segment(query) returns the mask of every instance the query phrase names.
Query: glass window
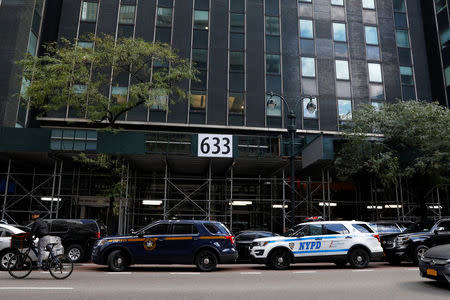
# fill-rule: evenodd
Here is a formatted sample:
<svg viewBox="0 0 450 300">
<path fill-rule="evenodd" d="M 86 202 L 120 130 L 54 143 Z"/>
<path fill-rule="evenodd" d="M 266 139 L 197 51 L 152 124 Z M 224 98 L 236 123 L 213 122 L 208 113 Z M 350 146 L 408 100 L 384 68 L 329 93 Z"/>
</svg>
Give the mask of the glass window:
<svg viewBox="0 0 450 300">
<path fill-rule="evenodd" d="M 306 39 L 301 39 L 300 42 L 301 54 L 304 55 L 314 55 L 315 53 L 314 40 Z"/>
<path fill-rule="evenodd" d="M 168 234 L 169 230 L 169 224 L 159 224 L 152 226 L 144 230 L 144 235 L 164 235 Z"/>
<path fill-rule="evenodd" d="M 195 64 L 196 67 L 200 69 L 205 69 L 207 68 L 208 50 L 204 49 L 192 49 L 192 60 Z"/>
<path fill-rule="evenodd" d="M 173 0 L 158 0 L 158 6 L 163 7 L 173 7 Z M 196 1 L 199 2 L 201 1 Z"/>
<path fill-rule="evenodd" d="M 279 53 L 280 51 L 280 37 L 278 36 L 271 36 L 267 35 L 266 38 L 266 52 Z"/>
<path fill-rule="evenodd" d="M 230 10 L 233 11 L 241 12 L 245 11 L 245 0 L 230 0 Z"/>
<path fill-rule="evenodd" d="M 443 10 L 447 7 L 447 0 L 435 0 L 436 10 L 437 14 L 438 13 Z"/>
<path fill-rule="evenodd" d="M 369 79 L 370 82 L 382 82 L 381 65 L 377 63 L 368 63 Z"/>
<path fill-rule="evenodd" d="M 37 43 L 37 39 L 36 35 L 32 32 L 30 32 L 28 46 L 27 50 L 30 55 L 35 56 L 36 54 Z"/>
<path fill-rule="evenodd" d="M 176 235 L 189 234 L 198 234 L 198 231 L 195 225 L 193 224 L 173 224 L 172 227 L 172 234 Z"/>
<path fill-rule="evenodd" d="M 302 76 L 309 77 L 315 77 L 315 59 L 313 58 L 307 57 L 303 57 L 301 58 L 302 66 Z"/>
<path fill-rule="evenodd" d="M 384 104 L 383 102 L 371 102 L 371 104 L 374 108 L 376 111 L 380 111 Z"/>
<path fill-rule="evenodd" d="M 243 72 L 244 70 L 244 52 L 230 52 L 230 71 L 239 71 Z"/>
<path fill-rule="evenodd" d="M 450 41 L 450 28 L 446 27 L 448 28 L 445 28 L 439 32 L 440 36 L 441 46 L 442 48 L 446 48 L 448 45 Z"/>
<path fill-rule="evenodd" d="M 397 46 L 400 47 L 408 48 L 410 47 L 409 42 L 408 30 L 403 30 L 397 29 L 396 32 L 397 42 Z"/>
<path fill-rule="evenodd" d="M 208 10 L 209 8 L 209 0 L 196 0 L 195 3 L 195 8 L 198 9 Z M 169 0 L 171 1 L 173 0 Z"/>
<path fill-rule="evenodd" d="M 301 19 L 299 20 L 300 32 L 300 37 L 305 38 L 312 38 L 314 37 L 313 24 L 312 20 L 307 20 Z"/>
<path fill-rule="evenodd" d="M 362 7 L 366 9 L 375 9 L 375 0 L 362 0 Z"/>
<path fill-rule="evenodd" d="M 78 42 L 77 45 L 82 48 L 87 49 L 93 49 L 93 43 L 91 42 Z"/>
<path fill-rule="evenodd" d="M 369 26 L 365 26 L 365 36 L 366 44 L 374 45 L 378 45 L 378 38 L 377 27 Z"/>
<path fill-rule="evenodd" d="M 85 85 L 81 85 L 75 84 L 74 86 L 73 84 L 73 89 L 74 93 L 78 94 L 82 94 L 86 92 L 87 88 L 87 86 Z"/>
<path fill-rule="evenodd" d="M 344 4 L 344 0 L 331 0 L 331 4 L 334 5 L 343 6 Z"/>
<path fill-rule="evenodd" d="M 348 50 L 347 43 L 335 42 L 334 45 L 334 52 L 336 57 L 348 57 Z"/>
<path fill-rule="evenodd" d="M 377 84 L 370 84 L 369 87 L 369 95 L 370 99 L 380 100 L 384 100 L 384 92 L 383 85 Z"/>
<path fill-rule="evenodd" d="M 232 91 L 244 91 L 245 87 L 245 77 L 244 73 L 229 73 L 229 89 Z"/>
<path fill-rule="evenodd" d="M 115 86 L 113 87 L 111 92 L 112 98 L 114 98 L 118 104 L 126 103 L 127 101 L 127 99 L 128 87 L 119 86 Z"/>
<path fill-rule="evenodd" d="M 351 120 L 352 116 L 352 104 L 350 100 L 338 100 L 338 109 L 339 119 L 342 120 Z"/>
<path fill-rule="evenodd" d="M 342 224 L 325 224 L 325 230 L 326 228 L 325 235 L 328 235 L 345 234 L 349 234 L 350 233 L 348 229 Z"/>
<path fill-rule="evenodd" d="M 280 14 L 279 13 L 279 1 L 277 0 L 265 0 L 265 14 L 268 15 L 272 15 L 272 16 Z"/>
<path fill-rule="evenodd" d="M 411 52 L 410 49 L 406 48 L 398 48 L 398 53 L 399 61 L 400 65 L 411 66 L 412 64 L 411 56 Z"/>
<path fill-rule="evenodd" d="M 450 66 L 445 68 L 445 72 L 446 86 L 450 86 Z"/>
<path fill-rule="evenodd" d="M 271 54 L 267 54 L 266 57 L 266 72 L 269 73 L 276 74 L 280 74 L 280 55 Z"/>
<path fill-rule="evenodd" d="M 395 26 L 398 27 L 407 28 L 408 26 L 407 18 L 405 13 L 396 13 L 394 14 Z"/>
<path fill-rule="evenodd" d="M 346 28 L 345 24 L 341 23 L 333 23 L 333 37 L 335 41 L 339 41 L 344 42 L 346 41 Z"/>
<path fill-rule="evenodd" d="M 315 98 L 303 98 L 303 116 L 304 118 L 313 119 L 317 119 L 318 117 L 318 112 L 317 99 Z"/>
<path fill-rule="evenodd" d="M 50 229 L 51 232 L 67 232 L 68 230 L 68 226 L 67 221 L 57 220 L 53 220 L 51 224 Z"/>
<path fill-rule="evenodd" d="M 379 47 L 377 46 L 366 46 L 366 51 L 367 59 L 370 60 L 380 60 L 380 54 Z"/>
<path fill-rule="evenodd" d="M 412 67 L 408 67 L 400 66 L 400 68 L 401 80 L 402 84 L 410 85 L 414 85 L 413 74 L 413 72 Z"/>
<path fill-rule="evenodd" d="M 281 116 L 282 105 L 281 98 L 277 96 L 272 96 L 266 95 L 267 113 L 266 111 L 267 116 Z"/>
<path fill-rule="evenodd" d="M 350 78 L 349 74 L 348 61 L 344 60 L 336 60 L 335 63 L 336 75 L 336 79 L 345 80 L 349 80 Z"/>
<path fill-rule="evenodd" d="M 222 233 L 220 229 L 215 224 L 209 223 L 205 223 L 204 226 L 210 233 L 214 234 L 218 234 Z"/>
<path fill-rule="evenodd" d="M 406 12 L 404 0 L 393 0 L 393 5 L 395 13 L 396 12 Z"/>
<path fill-rule="evenodd" d="M 310 3 L 313 1 L 311 0 L 299 0 L 299 2 L 305 2 Z"/>
<path fill-rule="evenodd" d="M 245 35 L 240 33 L 230 33 L 230 50 L 244 50 L 245 46 Z"/>
<path fill-rule="evenodd" d="M 245 105 L 245 101 L 244 94 L 242 93 L 230 93 L 228 100 L 229 108 L 229 112 L 235 114 L 244 114 Z"/>
<path fill-rule="evenodd" d="M 119 23 L 122 24 L 134 24 L 135 14 L 135 6 L 133 5 L 122 5 L 120 6 L 120 10 Z"/>
<path fill-rule="evenodd" d="M 366 224 L 352 224 L 352 226 L 360 232 L 363 233 L 374 233 L 374 231 Z"/>
<path fill-rule="evenodd" d="M 279 93 L 281 93 L 281 76 L 277 75 L 266 75 L 266 89 L 267 91 L 271 91 Z"/>
<path fill-rule="evenodd" d="M 157 21 L 156 25 L 159 26 L 163 26 L 170 27 L 172 24 L 172 8 L 165 8 L 159 7 L 157 13 Z"/>
<path fill-rule="evenodd" d="M 207 49 L 208 47 L 208 31 L 204 30 L 194 30 L 193 37 L 193 48 L 202 48 Z"/>
<path fill-rule="evenodd" d="M 197 91 L 191 91 L 190 104 L 191 109 L 196 110 L 204 110 L 206 107 L 206 94 L 205 92 Z"/>
<path fill-rule="evenodd" d="M 233 32 L 244 33 L 245 31 L 245 19 L 244 14 L 231 13 L 230 16 L 230 31 Z"/>
<path fill-rule="evenodd" d="M 267 16 L 265 17 L 266 23 L 266 34 L 271 35 L 279 35 L 279 18 L 277 17 L 267 17 Z"/>
<path fill-rule="evenodd" d="M 195 10 L 194 15 L 194 28 L 197 29 L 208 29 L 208 24 L 209 12 L 207 11 L 199 10 Z"/>
<path fill-rule="evenodd" d="M 98 3 L 94 2 L 90 2 L 84 1 L 82 5 L 82 8 L 81 21 L 84 21 L 95 22 L 97 18 L 97 13 Z"/>
</svg>

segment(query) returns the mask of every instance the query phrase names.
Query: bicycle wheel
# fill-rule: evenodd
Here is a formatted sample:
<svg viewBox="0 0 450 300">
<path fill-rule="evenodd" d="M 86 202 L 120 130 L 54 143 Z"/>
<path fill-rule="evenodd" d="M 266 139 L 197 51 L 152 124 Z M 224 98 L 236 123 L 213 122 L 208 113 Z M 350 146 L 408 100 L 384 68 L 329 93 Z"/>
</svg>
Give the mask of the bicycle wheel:
<svg viewBox="0 0 450 300">
<path fill-rule="evenodd" d="M 73 271 L 73 263 L 71 259 L 66 255 L 64 253 L 53 258 L 49 263 L 49 271 L 52 276 L 56 279 L 64 279 L 70 276 Z"/>
<path fill-rule="evenodd" d="M 8 264 L 8 271 L 11 276 L 17 279 L 21 279 L 24 278 L 30 274 L 32 270 L 32 261 L 30 257 L 21 253 L 17 254 L 16 254 L 9 259 Z"/>
</svg>

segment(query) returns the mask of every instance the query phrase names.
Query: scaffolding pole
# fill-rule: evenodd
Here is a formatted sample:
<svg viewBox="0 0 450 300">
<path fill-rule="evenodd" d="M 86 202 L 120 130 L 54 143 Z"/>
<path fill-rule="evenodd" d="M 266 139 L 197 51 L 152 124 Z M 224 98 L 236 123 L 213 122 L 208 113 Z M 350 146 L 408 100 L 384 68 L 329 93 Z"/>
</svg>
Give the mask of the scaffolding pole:
<svg viewBox="0 0 450 300">
<path fill-rule="evenodd" d="M 51 199 L 50 208 L 50 219 L 54 218 L 53 217 L 53 205 L 55 193 L 56 177 L 57 165 L 57 161 L 55 161 L 53 176 L 52 187 Z M 59 199 L 56 200 L 59 201 Z"/>
<path fill-rule="evenodd" d="M 286 230 L 286 203 L 285 186 L 285 170 L 283 167 L 282 172 L 282 194 L 283 202 L 282 207 L 283 231 L 284 233 Z"/>
<path fill-rule="evenodd" d="M 230 175 L 231 180 L 230 187 L 230 200 L 229 204 L 230 208 L 230 230 L 232 233 L 233 223 L 233 204 L 232 206 L 233 200 L 233 166 L 231 166 L 230 173 L 231 177 Z"/>
<path fill-rule="evenodd" d="M 165 159 L 165 168 L 164 185 L 164 196 L 163 203 L 164 201 L 163 208 L 163 219 L 166 220 L 168 216 L 167 215 L 167 198 L 168 180 L 168 168 L 167 159 Z"/>
<path fill-rule="evenodd" d="M 8 194 L 9 182 L 11 166 L 11 159 L 9 159 L 8 162 L 8 168 L 6 182 L 4 194 L 3 204 L 2 215 L 2 219 L 5 219 L 6 209 L 7 196 Z"/>
<path fill-rule="evenodd" d="M 60 164 L 59 176 L 58 189 L 57 195 L 56 212 L 56 216 L 57 220 L 59 216 L 59 204 L 61 200 L 62 202 L 61 193 L 61 187 L 62 175 L 63 165 L 63 161 L 61 161 Z"/>
<path fill-rule="evenodd" d="M 322 182 L 322 204 L 323 202 L 322 211 L 322 215 L 325 221 L 326 219 L 326 214 L 325 197 L 325 176 L 323 168 L 321 168 Z"/>
<path fill-rule="evenodd" d="M 212 162 L 210 159 L 209 164 L 208 181 L 208 198 L 207 207 L 208 205 L 207 218 L 209 220 L 211 220 L 211 196 L 212 178 Z"/>
<path fill-rule="evenodd" d="M 330 181 L 330 175 L 328 167 L 327 170 L 327 184 L 328 200 L 328 220 L 331 220 L 331 198 Z M 325 203 L 324 204 L 325 206 Z"/>
</svg>

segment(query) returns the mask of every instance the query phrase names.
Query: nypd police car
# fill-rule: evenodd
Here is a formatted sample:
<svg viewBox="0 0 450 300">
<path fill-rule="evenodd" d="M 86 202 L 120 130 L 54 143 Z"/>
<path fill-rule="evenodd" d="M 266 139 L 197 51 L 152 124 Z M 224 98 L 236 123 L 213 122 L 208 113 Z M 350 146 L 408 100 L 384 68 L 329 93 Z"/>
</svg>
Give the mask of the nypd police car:
<svg viewBox="0 0 450 300">
<path fill-rule="evenodd" d="M 273 237 L 257 239 L 252 242 L 250 253 L 255 263 L 263 263 L 272 268 L 281 270 L 289 268 L 291 263 L 304 262 L 334 262 L 339 266 L 343 266 L 348 263 L 355 268 L 365 268 L 372 258 L 382 257 L 383 253 L 378 234 L 372 229 L 368 223 L 353 221 L 321 221 L 323 222 L 305 223 L 301 224 L 300 228 L 288 237 Z"/>
<path fill-rule="evenodd" d="M 103 238 L 97 241 L 93 248 L 92 255 L 92 261 L 97 264 L 106 265 L 113 271 L 122 271 L 132 264 L 195 264 L 200 271 L 211 271 L 215 269 L 217 264 L 233 263 L 237 257 L 234 237 L 222 223 L 213 221 L 175 220 L 163 220 L 155 222 L 128 236 L 111 236 Z"/>
</svg>

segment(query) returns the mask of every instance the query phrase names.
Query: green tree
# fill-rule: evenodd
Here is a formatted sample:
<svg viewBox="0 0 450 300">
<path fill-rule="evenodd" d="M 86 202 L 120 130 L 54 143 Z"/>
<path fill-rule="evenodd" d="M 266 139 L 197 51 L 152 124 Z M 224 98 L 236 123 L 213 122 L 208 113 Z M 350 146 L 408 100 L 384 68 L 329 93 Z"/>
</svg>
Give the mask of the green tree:
<svg viewBox="0 0 450 300">
<path fill-rule="evenodd" d="M 449 182 L 450 158 L 450 110 L 435 103 L 430 103 L 419 101 L 405 101 L 384 105 L 378 109 L 370 105 L 363 105 L 353 113 L 352 119 L 347 122 L 344 127 L 345 142 L 337 153 L 336 166 L 338 175 L 356 178 L 362 175 L 369 175 L 375 177 L 386 188 L 392 187 L 397 184 L 401 177 L 412 182 L 419 199 L 422 200 L 421 207 L 422 213 L 426 214 L 426 208 L 424 207 L 425 195 L 433 187 Z"/>
<path fill-rule="evenodd" d="M 37 57 L 29 55 L 17 63 L 23 68 L 23 76 L 29 84 L 21 96 L 34 108 L 43 113 L 64 108 L 68 105 L 78 111 L 80 116 L 96 123 L 104 123 L 113 128 L 117 127 L 116 121 L 128 111 L 140 105 L 150 107 L 155 106 L 166 109 L 168 105 L 168 99 L 179 99 L 186 98 L 186 92 L 179 86 L 182 82 L 191 79 L 196 80 L 197 71 L 191 66 L 188 60 L 180 58 L 167 44 L 148 42 L 138 38 L 123 38 L 116 40 L 111 36 L 96 37 L 90 35 L 89 40 L 94 47 L 81 47 L 80 44 L 63 39 L 58 43 L 52 43 L 45 46 L 45 54 Z"/>
</svg>

